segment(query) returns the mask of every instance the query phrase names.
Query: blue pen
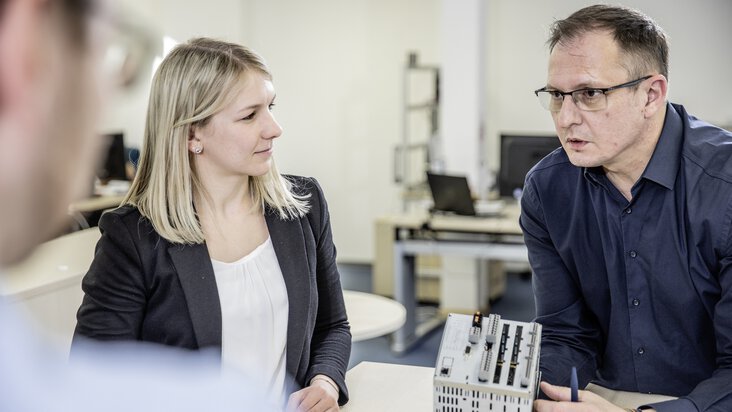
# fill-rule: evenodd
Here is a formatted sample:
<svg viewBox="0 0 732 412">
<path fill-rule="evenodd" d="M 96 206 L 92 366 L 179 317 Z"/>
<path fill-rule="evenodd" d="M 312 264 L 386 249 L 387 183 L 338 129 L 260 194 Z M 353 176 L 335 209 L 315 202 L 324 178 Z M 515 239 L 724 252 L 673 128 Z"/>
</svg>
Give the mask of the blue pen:
<svg viewBox="0 0 732 412">
<path fill-rule="evenodd" d="M 577 372 L 576 367 L 573 366 L 571 370 L 570 384 L 571 396 L 571 402 L 578 402 L 578 383 Z"/>
</svg>

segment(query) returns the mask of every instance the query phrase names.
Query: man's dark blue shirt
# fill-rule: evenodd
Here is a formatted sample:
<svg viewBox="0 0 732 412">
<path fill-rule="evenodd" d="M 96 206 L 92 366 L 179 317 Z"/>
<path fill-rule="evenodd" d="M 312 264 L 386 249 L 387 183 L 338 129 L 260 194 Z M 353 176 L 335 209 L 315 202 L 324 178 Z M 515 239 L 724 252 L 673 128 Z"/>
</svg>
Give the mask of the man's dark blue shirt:
<svg viewBox="0 0 732 412">
<path fill-rule="evenodd" d="M 545 158 L 527 174 L 520 219 L 534 275 L 537 321 L 544 326 L 540 360 L 544 381 L 567 386 L 572 365 L 577 367 L 581 387 L 591 382 L 616 390 L 671 395 L 682 399 L 655 405 L 658 411 L 715 410 L 732 411 L 732 134 L 688 115 L 682 106 L 668 104 L 664 127 L 650 162 L 633 189 L 630 203 L 610 182 L 601 168 L 575 168 L 561 147 Z"/>
</svg>

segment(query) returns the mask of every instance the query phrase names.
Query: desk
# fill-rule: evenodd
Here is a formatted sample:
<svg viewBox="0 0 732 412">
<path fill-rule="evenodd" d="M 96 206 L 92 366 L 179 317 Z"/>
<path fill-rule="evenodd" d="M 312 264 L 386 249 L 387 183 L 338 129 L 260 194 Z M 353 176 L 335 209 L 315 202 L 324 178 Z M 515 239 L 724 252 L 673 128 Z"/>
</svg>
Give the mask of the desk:
<svg viewBox="0 0 732 412">
<path fill-rule="evenodd" d="M 346 384 L 349 390 L 350 401 L 340 410 L 344 412 L 398 411 L 403 412 L 419 412 L 433 410 L 433 384 L 434 368 L 371 362 L 361 362 L 346 373 Z M 660 395 L 613 391 L 590 384 L 586 389 L 599 395 L 622 407 L 633 408 L 639 405 L 665 401 L 676 398 Z"/>
<path fill-rule="evenodd" d="M 90 224 L 87 218 L 95 212 L 101 212 L 108 209 L 117 208 L 124 199 L 125 195 L 123 194 L 118 194 L 114 195 L 105 195 L 86 198 L 78 200 L 69 205 L 68 209 L 68 213 L 76 222 L 80 228 L 85 229 L 89 228 Z M 93 220 L 92 224 L 96 225 L 97 218 Z"/>
<path fill-rule="evenodd" d="M 93 258 L 95 246 L 101 235 L 98 228 L 91 228 L 66 235 L 41 244 L 29 258 L 4 272 L 0 289 L 0 295 L 12 304 L 20 305 L 38 321 L 41 330 L 48 332 L 62 344 L 67 347 L 71 344 L 72 333 L 76 324 L 76 312 L 81 302 L 83 294 L 80 287 L 81 280 L 88 269 Z"/>
<path fill-rule="evenodd" d="M 396 230 L 393 249 L 394 281 L 394 291 L 395 299 L 406 307 L 406 318 L 404 326 L 393 334 L 392 350 L 397 353 L 404 353 L 430 331 L 443 323 L 442 317 L 437 317 L 418 325 L 416 319 L 415 275 L 414 270 L 415 255 L 422 254 L 465 256 L 478 259 L 528 262 L 528 253 L 521 237 L 521 231 L 518 221 L 520 211 L 517 205 L 505 209 L 500 217 L 483 218 L 450 216 L 412 216 L 393 220 Z"/>
<path fill-rule="evenodd" d="M 404 324 L 406 316 L 406 310 L 402 305 L 395 301 L 387 298 L 372 294 L 354 291 L 344 290 L 343 293 L 348 319 L 351 326 L 352 341 L 355 342 L 370 339 L 389 334 L 397 330 Z"/>
<path fill-rule="evenodd" d="M 68 214 L 81 213 L 86 213 L 118 207 L 124 199 L 125 195 L 105 195 L 103 196 L 92 197 L 76 201 L 69 205 L 68 210 Z"/>
<path fill-rule="evenodd" d="M 434 368 L 371 362 L 361 362 L 346 373 L 346 384 L 349 390 L 350 401 L 341 408 L 341 412 L 368 412 L 379 411 L 420 412 L 433 410 L 433 382 Z"/>
</svg>

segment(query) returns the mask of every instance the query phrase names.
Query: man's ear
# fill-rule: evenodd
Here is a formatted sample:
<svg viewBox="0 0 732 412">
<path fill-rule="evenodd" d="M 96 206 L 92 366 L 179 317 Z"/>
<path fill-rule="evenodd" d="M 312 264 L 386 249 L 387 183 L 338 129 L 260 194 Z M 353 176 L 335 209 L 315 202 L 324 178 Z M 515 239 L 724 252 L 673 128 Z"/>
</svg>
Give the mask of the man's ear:
<svg viewBox="0 0 732 412">
<path fill-rule="evenodd" d="M 40 31 L 44 29 L 42 23 L 42 14 L 46 11 L 36 0 L 5 0 L 4 10 L 0 14 L 0 108 L 4 109 L 8 106 L 24 100 L 26 94 L 31 92 L 34 81 L 35 72 L 41 69 L 37 66 L 42 63 L 37 51 L 38 42 L 41 37 Z"/>
<path fill-rule="evenodd" d="M 668 82 L 664 75 L 658 74 L 649 79 L 650 86 L 646 86 L 648 87 L 646 94 L 647 98 L 644 110 L 645 117 L 650 117 L 660 110 L 661 110 L 666 106 Z"/>
</svg>

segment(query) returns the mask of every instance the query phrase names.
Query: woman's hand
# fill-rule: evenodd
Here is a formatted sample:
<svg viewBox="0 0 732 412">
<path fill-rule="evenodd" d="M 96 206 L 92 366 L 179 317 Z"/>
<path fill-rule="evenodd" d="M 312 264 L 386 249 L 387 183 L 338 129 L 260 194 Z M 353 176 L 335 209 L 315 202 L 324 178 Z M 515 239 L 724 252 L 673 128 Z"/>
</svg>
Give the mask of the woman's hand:
<svg viewBox="0 0 732 412">
<path fill-rule="evenodd" d="M 336 385 L 330 379 L 323 375 L 316 375 L 311 381 L 309 386 L 291 394 L 288 400 L 286 412 L 334 412 L 339 411 L 338 400 L 339 394 Z"/>
</svg>

